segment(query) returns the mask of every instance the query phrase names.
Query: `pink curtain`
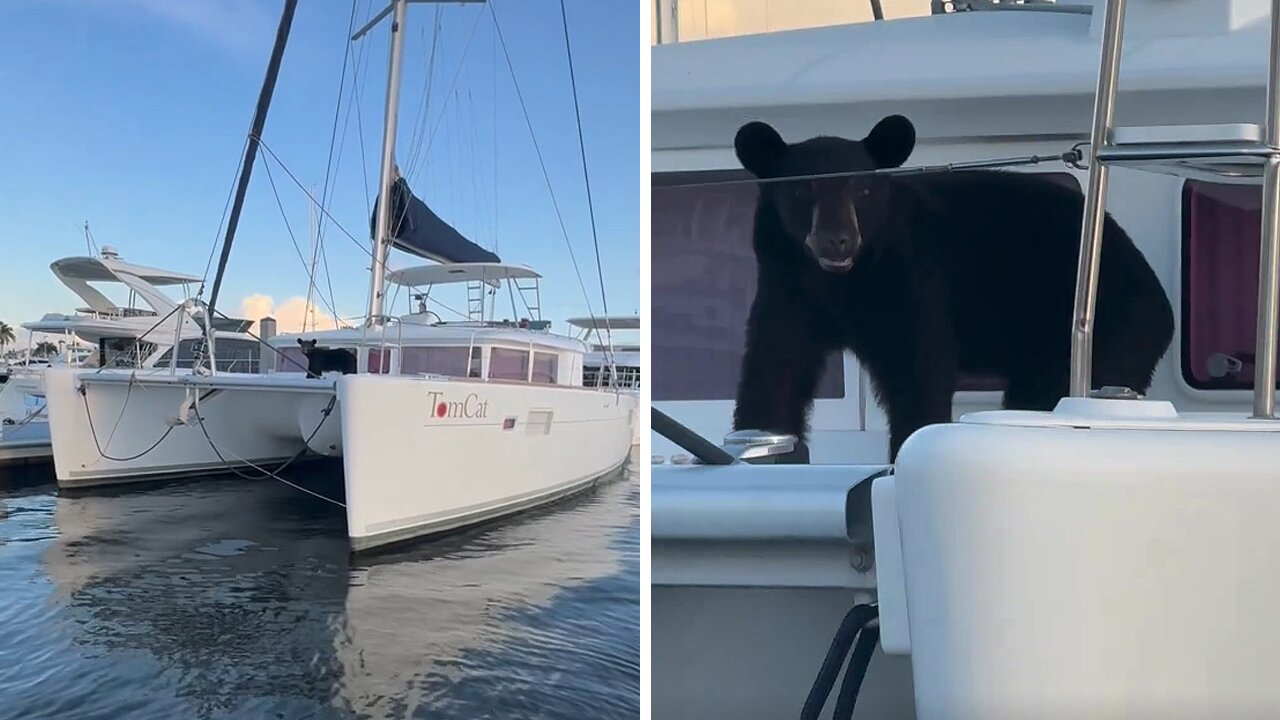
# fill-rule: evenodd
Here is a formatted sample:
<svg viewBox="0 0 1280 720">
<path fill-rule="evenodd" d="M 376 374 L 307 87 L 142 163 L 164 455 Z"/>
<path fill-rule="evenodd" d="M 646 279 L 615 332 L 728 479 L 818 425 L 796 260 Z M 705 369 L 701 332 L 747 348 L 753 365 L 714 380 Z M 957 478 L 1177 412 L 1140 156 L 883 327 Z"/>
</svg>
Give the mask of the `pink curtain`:
<svg viewBox="0 0 1280 720">
<path fill-rule="evenodd" d="M 380 348 L 371 348 L 368 354 L 367 369 L 370 374 L 385 374 L 389 372 L 390 364 L 390 351 L 386 351 Z"/>
<path fill-rule="evenodd" d="M 529 352 L 502 348 L 494 348 L 490 351 L 489 370 L 489 378 L 494 379 L 517 380 L 526 381 L 528 377 L 529 365 Z"/>
<path fill-rule="evenodd" d="M 427 374 L 434 374 L 460 378 L 468 376 L 468 349 L 464 347 L 406 347 L 401 350 L 401 366 L 400 371 L 402 375 Z"/>
</svg>

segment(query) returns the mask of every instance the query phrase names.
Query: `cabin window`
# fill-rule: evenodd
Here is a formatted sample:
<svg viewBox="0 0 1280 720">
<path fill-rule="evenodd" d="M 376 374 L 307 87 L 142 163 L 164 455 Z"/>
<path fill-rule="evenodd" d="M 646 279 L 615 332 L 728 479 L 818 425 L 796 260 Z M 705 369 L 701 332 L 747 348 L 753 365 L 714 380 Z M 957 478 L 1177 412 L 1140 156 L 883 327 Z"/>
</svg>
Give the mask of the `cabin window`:
<svg viewBox="0 0 1280 720">
<path fill-rule="evenodd" d="M 661 380 L 652 389 L 654 401 L 735 399 L 745 339 L 745 324 L 755 292 L 757 269 L 751 242 L 757 189 L 751 184 L 678 187 L 687 184 L 751 178 L 744 170 L 655 173 L 652 177 L 652 352 L 653 374 Z M 840 354 L 831 354 L 815 395 L 817 399 L 843 398 L 845 382 Z M 1003 384 L 996 378 L 964 375 L 959 381 L 959 390 L 1001 390 Z M 1081 186 L 1071 173 L 1059 172 L 1045 175 L 1077 190 Z"/>
<path fill-rule="evenodd" d="M 489 378 L 494 379 L 527 381 L 529 376 L 529 351 L 495 347 L 491 349 L 489 363 Z"/>
<path fill-rule="evenodd" d="M 255 340 L 229 339 L 215 339 L 216 365 L 218 371 L 233 373 L 258 373 L 259 365 L 261 350 L 261 344 Z"/>
<path fill-rule="evenodd" d="M 1261 190 L 1259 186 L 1188 181 L 1184 184 L 1182 202 L 1182 297 L 1181 370 L 1184 382 L 1196 389 L 1252 389 L 1253 383 L 1261 228 Z"/>
<path fill-rule="evenodd" d="M 371 374 L 386 374 L 390 373 L 391 361 L 391 350 L 386 348 L 370 348 L 368 352 L 367 365 L 367 371 Z"/>
<path fill-rule="evenodd" d="M 549 384 L 556 384 L 557 380 L 557 375 L 558 355 L 554 353 L 544 352 L 534 352 L 531 382 Z"/>
<path fill-rule="evenodd" d="M 261 353 L 261 346 L 258 341 L 226 338 L 215 339 L 215 351 L 217 355 L 216 369 L 220 372 L 253 374 L 258 372 Z M 189 338 L 178 343 L 176 368 L 190 369 L 194 366 L 197 356 L 203 358 L 205 351 L 205 338 Z M 158 368 L 169 368 L 173 360 L 173 347 L 163 353 L 154 365 Z"/>
<path fill-rule="evenodd" d="M 433 374 L 460 378 L 469 376 L 468 347 L 406 347 L 401 350 L 400 371 L 402 375 Z"/>
<path fill-rule="evenodd" d="M 157 348 L 156 344 L 134 338 L 112 337 L 114 338 L 102 338 L 99 342 L 99 349 L 100 367 L 107 368 L 119 367 L 128 368 L 140 366 L 142 362 L 153 354 Z"/>
</svg>

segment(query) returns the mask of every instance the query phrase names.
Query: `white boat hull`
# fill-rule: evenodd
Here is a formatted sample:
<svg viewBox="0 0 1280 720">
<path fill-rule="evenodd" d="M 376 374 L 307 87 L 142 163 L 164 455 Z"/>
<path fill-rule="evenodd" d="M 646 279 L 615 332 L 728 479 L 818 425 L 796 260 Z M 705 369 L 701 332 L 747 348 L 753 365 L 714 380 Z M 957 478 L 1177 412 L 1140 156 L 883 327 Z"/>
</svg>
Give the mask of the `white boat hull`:
<svg viewBox="0 0 1280 720">
<path fill-rule="evenodd" d="M 212 376 L 52 371 L 46 377 L 56 477 L 61 487 L 81 487 L 134 482 L 162 476 L 223 471 L 250 463 L 270 470 L 305 451 L 343 459 L 348 534 L 355 549 L 365 549 L 475 524 L 540 505 L 585 488 L 624 465 L 635 435 L 637 402 L 634 394 L 561 386 L 378 375 L 351 375 L 309 379 L 300 374 Z"/>
<path fill-rule="evenodd" d="M 306 449 L 304 441 L 320 423 L 322 409 L 334 392 L 332 380 L 307 380 L 300 376 L 286 385 L 262 376 L 229 374 L 210 377 L 156 371 L 149 373 L 52 369 L 46 372 L 45 380 L 55 471 L 59 487 L 68 488 L 129 483 L 179 474 L 221 472 L 232 468 L 283 462 Z M 184 404 L 199 397 L 199 423 L 192 403 L 185 422 L 179 422 Z M 325 422 L 325 430 L 331 425 L 336 434 L 338 423 L 335 416 Z"/>
<path fill-rule="evenodd" d="M 339 399 L 343 410 L 342 439 L 349 537 L 357 550 L 470 525 L 539 505 L 582 489 L 621 467 L 628 457 L 636 423 L 636 400 L 632 394 L 552 385 L 508 384 L 369 375 L 346 375 L 339 381 Z"/>
</svg>

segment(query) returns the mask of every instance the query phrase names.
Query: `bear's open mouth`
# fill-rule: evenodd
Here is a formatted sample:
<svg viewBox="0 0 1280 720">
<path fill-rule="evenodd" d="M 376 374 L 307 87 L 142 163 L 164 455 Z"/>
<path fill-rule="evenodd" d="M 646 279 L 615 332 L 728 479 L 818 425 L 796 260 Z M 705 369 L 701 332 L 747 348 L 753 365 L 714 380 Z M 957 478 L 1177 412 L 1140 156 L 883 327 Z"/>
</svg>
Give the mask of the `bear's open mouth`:
<svg viewBox="0 0 1280 720">
<path fill-rule="evenodd" d="M 830 260 L 823 258 L 817 258 L 818 262 L 821 268 L 828 271 L 848 271 L 852 266 L 853 262 L 853 258 L 847 258 L 837 261 Z"/>
</svg>

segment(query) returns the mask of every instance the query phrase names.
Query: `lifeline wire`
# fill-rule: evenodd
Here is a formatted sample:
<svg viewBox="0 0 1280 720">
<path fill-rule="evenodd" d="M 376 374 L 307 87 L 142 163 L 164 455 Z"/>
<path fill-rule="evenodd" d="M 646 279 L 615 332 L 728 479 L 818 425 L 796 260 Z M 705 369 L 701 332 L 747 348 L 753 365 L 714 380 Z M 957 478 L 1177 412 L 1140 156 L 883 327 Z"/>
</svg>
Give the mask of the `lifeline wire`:
<svg viewBox="0 0 1280 720">
<path fill-rule="evenodd" d="M 802 180 L 815 180 L 848 177 L 879 176 L 895 176 L 988 169 L 1035 165 L 1047 162 L 1059 161 L 1081 171 L 1088 168 L 1083 163 L 1083 149 L 1088 143 L 1079 143 L 1070 150 L 1058 155 L 1031 155 L 985 160 L 959 162 L 938 165 L 890 168 L 778 177 L 761 179 L 753 177 L 740 179 L 664 184 L 657 186 L 662 189 L 778 183 Z"/>
</svg>

